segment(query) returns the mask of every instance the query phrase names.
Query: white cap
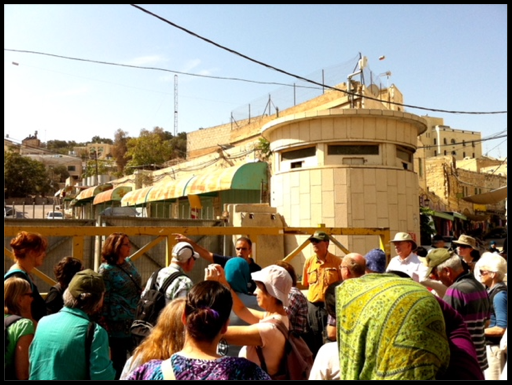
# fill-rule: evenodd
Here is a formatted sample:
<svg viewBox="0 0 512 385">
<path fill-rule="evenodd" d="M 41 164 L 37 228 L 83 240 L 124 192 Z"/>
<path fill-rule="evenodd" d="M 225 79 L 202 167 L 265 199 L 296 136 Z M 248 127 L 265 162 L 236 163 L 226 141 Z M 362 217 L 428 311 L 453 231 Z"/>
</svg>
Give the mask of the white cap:
<svg viewBox="0 0 512 385">
<path fill-rule="evenodd" d="M 186 262 L 192 257 L 195 259 L 199 259 L 199 255 L 188 242 L 178 242 L 174 247 L 172 251 L 172 261 L 181 263 Z"/>
</svg>

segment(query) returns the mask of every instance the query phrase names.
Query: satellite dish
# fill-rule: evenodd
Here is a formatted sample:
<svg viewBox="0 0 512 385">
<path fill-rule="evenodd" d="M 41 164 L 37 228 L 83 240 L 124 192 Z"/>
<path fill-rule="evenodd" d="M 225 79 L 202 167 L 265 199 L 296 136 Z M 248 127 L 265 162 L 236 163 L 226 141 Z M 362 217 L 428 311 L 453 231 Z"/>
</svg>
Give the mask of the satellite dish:
<svg viewBox="0 0 512 385">
<path fill-rule="evenodd" d="M 369 92 L 375 96 L 379 96 L 380 91 L 379 87 L 375 84 L 371 83 L 367 88 Z"/>
</svg>

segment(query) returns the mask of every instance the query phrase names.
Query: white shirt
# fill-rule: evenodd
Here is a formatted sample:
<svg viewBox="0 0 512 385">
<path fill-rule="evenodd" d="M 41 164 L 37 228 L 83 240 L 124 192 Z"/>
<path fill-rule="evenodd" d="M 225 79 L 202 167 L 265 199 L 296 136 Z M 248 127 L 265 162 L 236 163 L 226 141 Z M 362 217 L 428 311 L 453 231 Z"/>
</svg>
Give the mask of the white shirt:
<svg viewBox="0 0 512 385">
<path fill-rule="evenodd" d="M 428 269 L 427 268 L 418 257 L 415 253 L 410 253 L 403 261 L 400 256 L 396 256 L 392 258 L 386 269 L 387 272 L 391 270 L 397 271 L 401 271 L 405 273 L 410 277 L 414 279 L 416 277 L 425 277 Z M 417 276 L 416 274 L 412 274 L 417 271 Z"/>
<path fill-rule="evenodd" d="M 340 364 L 338 344 L 337 341 L 326 343 L 320 347 L 314 361 L 308 380 L 340 380 Z"/>
</svg>

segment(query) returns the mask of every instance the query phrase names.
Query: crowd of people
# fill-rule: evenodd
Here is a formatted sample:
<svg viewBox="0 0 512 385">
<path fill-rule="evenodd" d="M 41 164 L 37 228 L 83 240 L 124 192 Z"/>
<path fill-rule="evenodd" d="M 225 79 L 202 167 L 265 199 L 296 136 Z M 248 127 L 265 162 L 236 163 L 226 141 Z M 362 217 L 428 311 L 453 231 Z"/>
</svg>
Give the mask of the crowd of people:
<svg viewBox="0 0 512 385">
<path fill-rule="evenodd" d="M 132 338 L 130 328 L 135 318 L 139 299 L 149 288 L 149 279 L 145 286 L 131 256 L 131 241 L 125 233 L 113 233 L 105 239 L 101 252 L 102 262 L 97 272 L 84 268 L 80 260 L 67 255 L 53 267 L 57 283 L 43 300 L 30 272 L 44 263 L 48 241 L 39 234 L 22 231 L 9 242 L 16 262 L 4 276 L 4 321 L 10 320 L 6 333 L 5 368 L 6 379 L 31 380 L 200 380 L 270 380 L 280 372 L 284 361 L 286 337 L 277 327 L 283 325 L 305 341 L 315 359 L 308 378 L 312 380 L 491 380 L 506 379 L 507 297 L 507 260 L 497 252 L 487 251 L 480 255 L 475 238 L 463 234 L 447 249 L 442 238 L 436 238 L 430 251 L 418 246 L 409 233 L 399 231 L 390 242 L 395 249 L 391 260 L 380 247 L 363 253 L 353 252 L 340 257 L 330 250 L 330 235 L 319 230 L 309 238 L 314 254 L 305 260 L 300 281 L 292 264 L 280 259 L 262 269 L 251 257 L 252 243 L 246 236 L 236 239 L 236 256 L 224 256 L 212 253 L 182 234 L 176 234 L 171 263 L 156 273 L 156 286 L 160 289 L 173 273 L 181 273 L 165 290 L 165 305 L 149 335 L 139 342 Z M 199 257 L 209 262 L 202 281 L 195 283 L 188 277 Z"/>
</svg>

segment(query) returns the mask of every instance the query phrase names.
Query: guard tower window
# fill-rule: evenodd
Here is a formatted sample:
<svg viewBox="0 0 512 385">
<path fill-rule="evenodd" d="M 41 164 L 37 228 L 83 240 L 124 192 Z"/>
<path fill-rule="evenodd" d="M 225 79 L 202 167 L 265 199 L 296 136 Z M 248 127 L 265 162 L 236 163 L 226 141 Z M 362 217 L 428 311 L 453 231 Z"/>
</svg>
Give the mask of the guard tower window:
<svg viewBox="0 0 512 385">
<path fill-rule="evenodd" d="M 328 155 L 379 155 L 379 145 L 328 145 Z"/>
</svg>

